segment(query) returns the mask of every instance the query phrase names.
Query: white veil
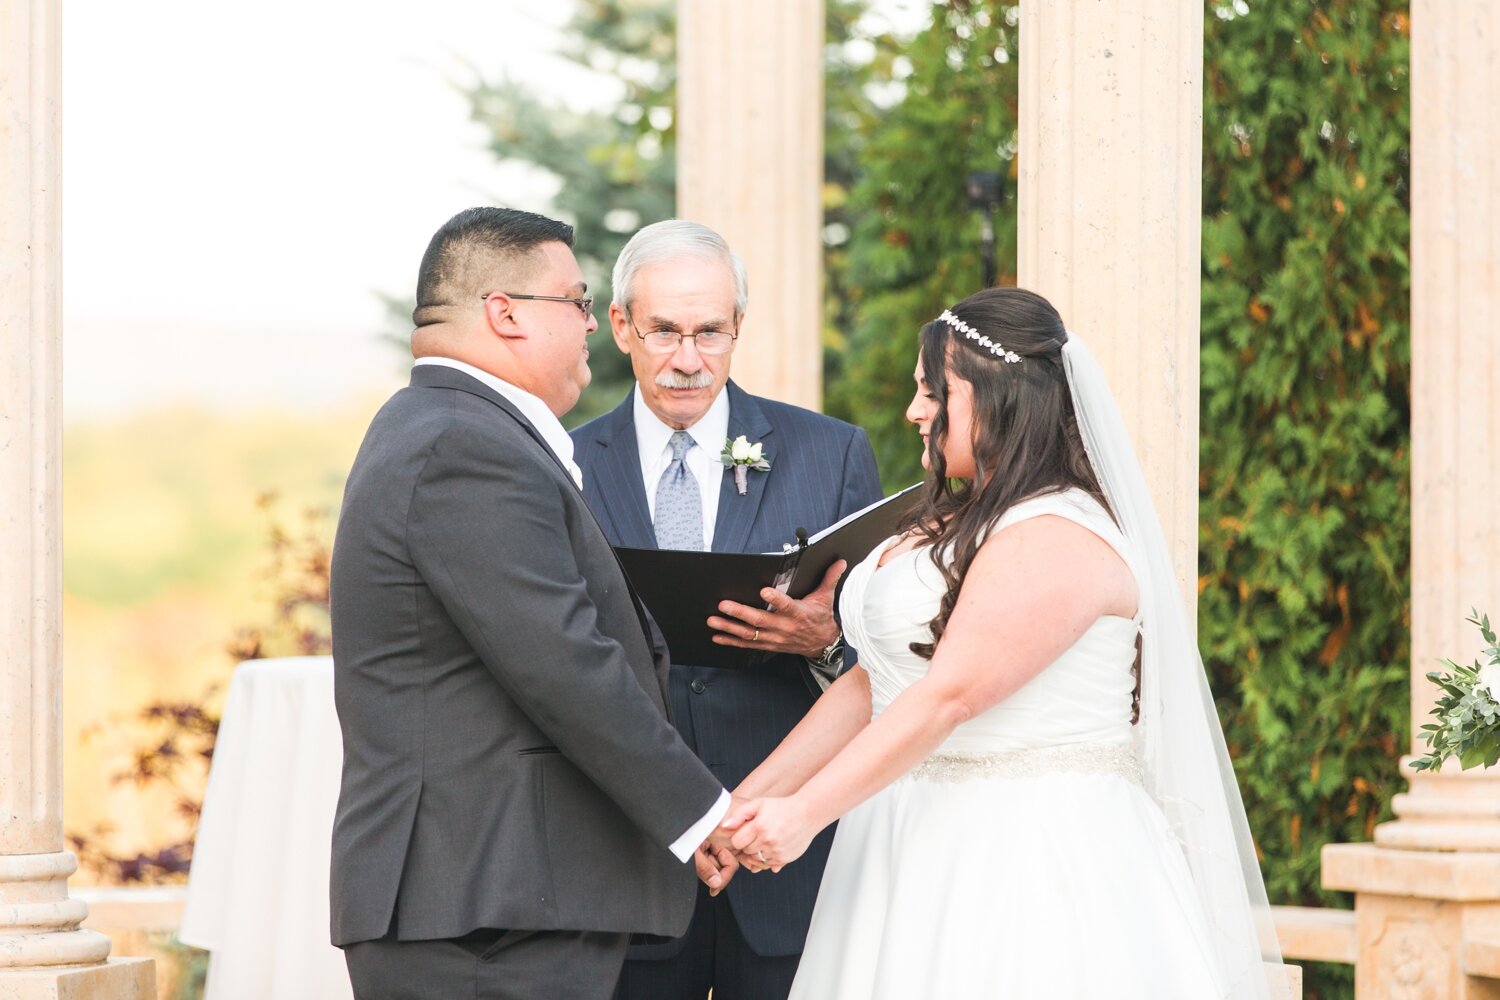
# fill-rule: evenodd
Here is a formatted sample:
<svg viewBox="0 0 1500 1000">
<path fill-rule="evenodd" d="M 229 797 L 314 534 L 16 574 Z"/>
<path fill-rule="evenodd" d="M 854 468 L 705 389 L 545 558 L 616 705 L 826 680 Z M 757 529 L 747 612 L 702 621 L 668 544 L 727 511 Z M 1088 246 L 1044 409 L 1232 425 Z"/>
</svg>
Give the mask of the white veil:
<svg viewBox="0 0 1500 1000">
<path fill-rule="evenodd" d="M 1279 948 L 1246 815 L 1192 629 L 1185 613 L 1160 523 L 1130 439 L 1102 371 L 1081 340 L 1070 332 L 1062 354 L 1082 439 L 1104 494 L 1136 556 L 1142 623 L 1140 716 L 1136 736 L 1148 790 L 1160 805 L 1184 851 L 1210 930 L 1210 956 L 1219 967 L 1226 997 L 1235 1000 L 1280 1000 L 1287 992 Z"/>
</svg>

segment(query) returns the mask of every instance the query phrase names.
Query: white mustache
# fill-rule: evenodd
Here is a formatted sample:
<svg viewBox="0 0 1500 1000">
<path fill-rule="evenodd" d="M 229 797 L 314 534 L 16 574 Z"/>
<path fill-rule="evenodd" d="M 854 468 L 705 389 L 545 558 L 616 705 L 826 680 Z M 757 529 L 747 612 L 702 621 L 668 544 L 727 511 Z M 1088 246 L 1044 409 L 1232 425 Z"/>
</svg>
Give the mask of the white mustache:
<svg viewBox="0 0 1500 1000">
<path fill-rule="evenodd" d="M 661 372 L 655 377 L 654 381 L 657 386 L 672 389 L 701 389 L 710 387 L 713 382 L 713 374 L 706 369 L 701 369 L 695 373 L 689 374 L 676 369 Z"/>
</svg>

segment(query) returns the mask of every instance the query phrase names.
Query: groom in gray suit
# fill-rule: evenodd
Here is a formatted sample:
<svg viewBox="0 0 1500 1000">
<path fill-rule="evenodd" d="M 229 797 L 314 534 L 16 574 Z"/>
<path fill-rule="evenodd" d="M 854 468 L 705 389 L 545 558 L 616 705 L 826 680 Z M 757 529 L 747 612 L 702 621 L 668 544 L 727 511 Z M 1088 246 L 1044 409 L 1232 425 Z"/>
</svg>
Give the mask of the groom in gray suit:
<svg viewBox="0 0 1500 1000">
<path fill-rule="evenodd" d="M 336 700 L 346 753 L 332 845 L 332 941 L 343 948 L 359 1000 L 468 997 L 513 1000 L 606 998 L 614 988 L 631 931 L 673 937 L 687 928 L 696 892 L 690 859 L 727 811 L 729 795 L 668 722 L 666 650 L 583 498 L 570 440 L 558 421 L 590 379 L 585 336 L 597 326 L 571 246 L 572 227 L 529 213 L 484 207 L 460 213 L 438 230 L 422 260 L 418 283 L 411 380 L 376 415 L 350 472 L 334 547 L 331 590 Z"/>
<path fill-rule="evenodd" d="M 744 267 L 718 234 L 695 222 L 672 220 L 645 227 L 630 240 L 615 265 L 611 318 L 616 345 L 629 356 L 637 384 L 615 410 L 572 432 L 578 461 L 585 472 L 585 493 L 612 543 L 634 547 L 746 552 L 778 551 L 801 527 L 813 533 L 881 498 L 873 452 L 864 431 L 833 418 L 744 392 L 728 378 L 747 299 Z M 800 602 L 772 593 L 770 611 L 725 602 L 711 623 L 723 643 L 772 654 L 743 669 L 673 663 L 670 687 L 674 721 L 687 741 L 726 787 L 733 788 L 770 753 L 810 708 L 819 690 L 814 671 L 830 675 L 843 663 L 840 633 L 830 608 L 840 563 L 836 563 L 818 590 Z M 689 933 L 669 943 L 632 947 L 621 981 L 618 1000 L 703 1000 L 711 989 L 716 1000 L 773 1000 L 787 996 L 802 951 L 832 834 L 826 830 L 797 863 L 774 875 L 741 873 L 717 895 L 701 887 Z M 749 469 L 743 496 L 719 457 L 726 439 L 742 436 L 761 447 L 770 469 Z"/>
</svg>

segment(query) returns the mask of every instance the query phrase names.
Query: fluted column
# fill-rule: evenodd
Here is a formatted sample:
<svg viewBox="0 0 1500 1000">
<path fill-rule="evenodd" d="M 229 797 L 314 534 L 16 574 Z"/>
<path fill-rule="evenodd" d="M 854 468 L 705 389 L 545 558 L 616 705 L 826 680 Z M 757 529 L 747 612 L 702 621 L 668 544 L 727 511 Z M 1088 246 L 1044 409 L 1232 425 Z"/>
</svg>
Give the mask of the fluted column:
<svg viewBox="0 0 1500 1000">
<path fill-rule="evenodd" d="M 749 390 L 817 410 L 821 403 L 821 253 L 823 158 L 823 83 L 824 3 L 820 0 L 678 0 L 677 215 L 717 229 L 748 265 L 750 308 L 732 366 L 735 379 Z"/>
<path fill-rule="evenodd" d="M 109 940 L 101 934 L 78 929 L 88 908 L 67 895 L 67 880 L 78 864 L 65 849 L 62 815 L 61 662 L 61 522 L 60 45 L 58 0 L 16 0 L 0 4 L 0 997 L 146 997 L 154 987 L 153 966 L 146 960 L 107 963 Z"/>
<path fill-rule="evenodd" d="M 1203 6 L 1178 0 L 1127 0 L 1117 3 L 1029 0 L 1021 5 L 1018 285 L 1047 296 L 1100 360 L 1127 422 L 1160 514 L 1184 594 L 1196 601 L 1202 109 Z"/>
<path fill-rule="evenodd" d="M 1494 126 L 1494 110 L 1500 99 L 1500 6 L 1486 0 L 1419 0 L 1413 3 L 1411 203 L 1412 473 L 1411 629 L 1413 746 L 1416 753 L 1426 751 L 1415 732 L 1428 719 L 1438 691 L 1424 676 L 1444 657 L 1470 663 L 1483 644 L 1476 629 L 1465 621 L 1474 607 L 1500 618 L 1500 378 L 1500 133 Z M 1500 775 L 1474 771 L 1414 776 L 1410 795 L 1396 797 L 1395 808 L 1402 821 L 1377 830 L 1377 841 L 1395 846 L 1441 846 L 1500 851 Z"/>
<path fill-rule="evenodd" d="M 1473 606 L 1500 615 L 1500 526 L 1495 513 L 1500 490 L 1500 340 L 1500 135 L 1494 127 L 1494 108 L 1500 105 L 1500 6 L 1489 0 L 1413 0 L 1411 7 L 1411 129 L 1412 545 L 1411 594 L 1413 730 L 1428 721 L 1436 691 L 1425 675 L 1442 657 L 1471 662 L 1483 644 L 1476 629 L 1464 621 Z M 1356 892 L 1356 997 L 1365 1000 L 1427 995 L 1469 1000 L 1500 998 L 1500 980 L 1479 976 L 1484 957 L 1500 946 L 1500 775 L 1476 769 L 1463 773 L 1453 760 L 1439 773 L 1414 773 L 1402 763 L 1411 788 L 1392 802 L 1398 820 L 1376 827 L 1375 844 L 1331 845 L 1323 851 L 1323 885 Z M 1414 753 L 1427 750 L 1414 739 Z"/>
</svg>

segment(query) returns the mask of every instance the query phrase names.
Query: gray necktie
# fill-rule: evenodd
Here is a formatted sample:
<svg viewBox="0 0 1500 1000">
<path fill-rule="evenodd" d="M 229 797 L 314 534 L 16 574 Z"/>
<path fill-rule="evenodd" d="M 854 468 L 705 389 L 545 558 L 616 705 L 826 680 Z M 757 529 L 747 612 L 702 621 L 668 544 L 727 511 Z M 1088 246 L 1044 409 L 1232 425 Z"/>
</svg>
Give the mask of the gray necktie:
<svg viewBox="0 0 1500 1000">
<path fill-rule="evenodd" d="M 656 486 L 654 527 L 658 544 L 662 549 L 703 550 L 703 528 L 702 503 L 698 483 L 685 463 L 685 455 L 696 443 L 686 431 L 675 431 L 669 442 L 673 456 Z"/>
</svg>

